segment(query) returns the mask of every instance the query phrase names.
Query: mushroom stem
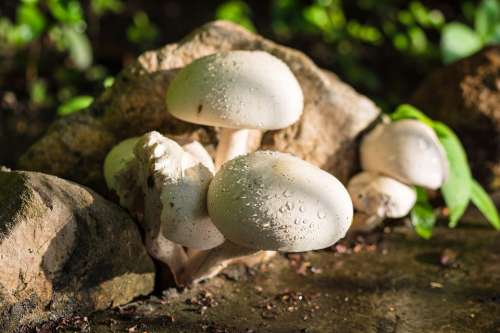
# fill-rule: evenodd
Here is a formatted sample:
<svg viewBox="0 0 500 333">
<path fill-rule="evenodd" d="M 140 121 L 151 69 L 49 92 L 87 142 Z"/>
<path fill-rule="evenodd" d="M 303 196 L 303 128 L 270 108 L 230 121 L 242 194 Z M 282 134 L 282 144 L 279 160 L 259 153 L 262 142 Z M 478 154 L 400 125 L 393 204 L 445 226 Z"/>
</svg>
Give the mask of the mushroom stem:
<svg viewBox="0 0 500 333">
<path fill-rule="evenodd" d="M 360 212 L 355 212 L 353 217 L 353 221 L 350 228 L 348 232 L 349 234 L 361 232 L 362 233 L 370 232 L 378 226 L 384 221 L 384 217 L 379 215 L 367 214 Z"/>
<path fill-rule="evenodd" d="M 212 278 L 229 265 L 253 255 L 261 252 L 265 254 L 263 257 L 251 262 L 251 264 L 259 263 L 274 254 L 274 251 L 263 251 L 240 246 L 227 240 L 222 245 L 207 251 L 200 252 L 189 258 L 184 270 L 179 276 L 178 282 L 182 285 L 187 285 L 207 279 Z"/>
<path fill-rule="evenodd" d="M 179 283 L 179 275 L 184 268 L 188 260 L 188 257 L 184 248 L 180 245 L 175 243 L 160 235 L 146 234 L 145 240 L 145 244 L 149 254 L 156 259 L 162 262 L 168 266 L 173 276 L 176 283 Z"/>
<path fill-rule="evenodd" d="M 243 155 L 256 149 L 260 146 L 261 136 L 261 130 L 245 129 L 239 129 L 221 128 L 220 131 L 219 142 L 216 153 L 215 162 L 215 171 L 219 170 L 222 165 L 227 161 L 232 159 L 240 155 Z"/>
</svg>

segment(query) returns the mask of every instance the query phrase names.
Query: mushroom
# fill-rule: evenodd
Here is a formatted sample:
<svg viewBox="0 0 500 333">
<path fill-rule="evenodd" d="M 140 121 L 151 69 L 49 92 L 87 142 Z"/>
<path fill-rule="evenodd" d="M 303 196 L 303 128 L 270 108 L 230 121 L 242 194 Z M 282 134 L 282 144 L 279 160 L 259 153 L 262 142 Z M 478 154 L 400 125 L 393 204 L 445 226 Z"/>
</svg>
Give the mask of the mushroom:
<svg viewBox="0 0 500 333">
<path fill-rule="evenodd" d="M 215 162 L 216 171 L 226 161 L 249 152 L 249 144 L 252 137 L 257 136 L 260 145 L 260 130 L 274 130 L 288 127 L 299 119 L 303 109 L 303 95 L 299 83 L 287 65 L 279 59 L 266 52 L 260 51 L 232 51 L 214 54 L 197 59 L 179 71 L 169 86 L 166 96 L 167 109 L 176 118 L 196 124 L 221 127 Z"/>
<path fill-rule="evenodd" d="M 112 148 L 105 158 L 103 169 L 104 176 L 108 189 L 114 192 L 119 198 L 120 205 L 126 208 L 137 217 L 142 218 L 143 209 L 142 194 L 140 187 L 136 180 L 136 169 L 134 152 L 134 148 L 140 137 L 134 137 L 123 140 Z"/>
<path fill-rule="evenodd" d="M 116 176 L 126 168 L 128 163 L 134 159 L 134 154 L 133 150 L 135 145 L 139 139 L 138 137 L 133 137 L 122 141 L 113 147 L 107 155 L 106 155 L 103 168 L 104 176 L 108 189 L 115 191 L 117 190 L 117 181 Z"/>
<path fill-rule="evenodd" d="M 210 249 L 221 244 L 225 239 L 208 217 L 206 202 L 206 194 L 213 174 L 204 164 L 187 152 L 174 141 L 167 138 L 156 132 L 150 132 L 141 137 L 135 148 L 135 155 L 139 163 L 139 179 L 146 197 L 145 214 L 150 215 L 152 220 L 148 222 L 156 226 L 160 219 L 161 231 L 164 237 L 178 244 L 188 247 L 203 250 Z"/>
<path fill-rule="evenodd" d="M 145 241 L 149 254 L 168 265 L 175 277 L 182 270 L 188 258 L 183 246 L 201 250 L 205 250 L 220 245 L 225 239 L 213 224 L 208 216 L 206 205 L 206 195 L 209 183 L 213 175 L 213 163 L 209 155 L 200 144 L 195 141 L 183 147 L 157 132 L 150 132 L 141 137 L 125 140 L 112 149 L 106 158 L 104 167 L 108 186 L 117 192 L 121 204 L 137 216 L 145 230 Z"/>
<path fill-rule="evenodd" d="M 320 249 L 330 246 L 343 237 L 351 224 L 353 213 L 353 206 L 347 190 L 334 176 L 298 158 L 288 154 L 268 151 L 259 151 L 229 160 L 215 175 L 209 187 L 207 199 L 209 215 L 214 223 L 226 238 L 226 242 L 219 247 L 199 254 L 190 259 L 180 279 L 184 283 L 195 282 L 215 275 L 234 259 L 256 253 L 261 250 L 296 252 Z"/>
<path fill-rule="evenodd" d="M 213 174 L 215 173 L 215 167 L 212 158 L 205 148 L 197 141 L 193 141 L 191 142 L 183 145 L 182 148 L 188 153 L 201 163 Z"/>
<path fill-rule="evenodd" d="M 348 191 L 351 196 L 354 207 L 357 211 L 355 215 L 351 231 L 369 231 L 375 227 L 386 218 L 400 218 L 405 216 L 410 212 L 416 201 L 416 193 L 413 188 L 394 179 L 372 172 L 365 171 L 358 174 L 351 179 L 348 185 Z"/>
<path fill-rule="evenodd" d="M 379 125 L 363 139 L 360 149 L 361 165 L 363 170 L 377 172 L 389 176 L 409 185 L 416 185 L 431 189 L 436 189 L 443 185 L 447 178 L 448 172 L 448 161 L 445 152 L 433 130 L 426 125 L 416 120 L 401 120 L 390 123 L 383 123 Z"/>
</svg>

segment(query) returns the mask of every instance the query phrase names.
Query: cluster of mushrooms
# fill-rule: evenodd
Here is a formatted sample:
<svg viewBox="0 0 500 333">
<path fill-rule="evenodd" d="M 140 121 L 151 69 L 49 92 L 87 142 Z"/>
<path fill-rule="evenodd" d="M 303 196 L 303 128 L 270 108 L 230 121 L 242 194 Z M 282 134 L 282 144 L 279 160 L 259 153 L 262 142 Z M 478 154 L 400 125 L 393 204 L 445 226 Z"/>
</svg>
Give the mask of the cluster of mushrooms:
<svg viewBox="0 0 500 333">
<path fill-rule="evenodd" d="M 419 186 L 431 190 L 436 190 L 444 184 L 448 176 L 448 161 L 446 153 L 434 131 L 426 125 L 416 120 L 403 120 L 392 122 L 385 118 L 382 123 L 377 126 L 363 138 L 360 148 L 360 159 L 362 172 L 354 176 L 349 182 L 348 187 L 356 212 L 351 230 L 364 231 L 369 231 L 378 225 L 386 218 L 400 218 L 406 216 L 414 206 L 417 198 L 414 186 Z"/>
<path fill-rule="evenodd" d="M 228 265 L 239 260 L 259 262 L 279 251 L 298 252 L 327 248 L 345 236 L 353 220 L 353 202 L 359 213 L 379 218 L 404 216 L 415 202 L 415 190 L 402 183 L 433 187 L 440 186 L 446 174 L 435 174 L 435 166 L 446 167 L 441 159 L 443 152 L 431 130 L 418 122 L 408 121 L 380 125 L 363 142 L 361 152 L 364 172 L 352 179 L 348 190 L 332 175 L 292 155 L 273 151 L 252 151 L 264 131 L 288 127 L 299 119 L 303 110 L 303 96 L 299 83 L 287 65 L 277 58 L 263 51 L 233 51 L 214 54 L 196 60 L 179 71 L 166 92 L 167 110 L 175 117 L 186 122 L 219 128 L 219 140 L 214 161 L 202 145 L 196 141 L 181 145 L 155 131 L 122 141 L 109 152 L 104 163 L 104 174 L 108 188 L 117 194 L 121 205 L 130 211 L 140 222 L 144 230 L 146 247 L 152 256 L 169 266 L 178 285 L 186 285 L 212 277 Z M 383 143 L 395 135 L 402 136 L 401 145 L 392 150 Z M 422 146 L 421 150 L 404 151 L 415 142 Z M 426 173 L 425 177 L 419 178 L 420 173 Z"/>
</svg>

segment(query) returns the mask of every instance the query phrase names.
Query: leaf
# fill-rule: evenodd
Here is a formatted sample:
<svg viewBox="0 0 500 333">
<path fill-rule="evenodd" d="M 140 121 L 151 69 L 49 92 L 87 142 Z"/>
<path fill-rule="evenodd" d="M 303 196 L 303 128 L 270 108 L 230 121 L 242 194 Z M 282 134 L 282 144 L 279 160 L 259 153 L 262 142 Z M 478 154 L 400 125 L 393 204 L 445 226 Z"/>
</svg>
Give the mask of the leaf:
<svg viewBox="0 0 500 333">
<path fill-rule="evenodd" d="M 231 21 L 240 25 L 250 31 L 257 31 L 251 19 L 251 9 L 244 1 L 234 0 L 231 1 L 227 1 L 217 7 L 216 12 L 216 18 L 218 19 Z"/>
<path fill-rule="evenodd" d="M 84 20 L 83 11 L 81 6 L 78 0 L 67 0 L 63 1 L 59 0 L 48 0 L 47 3 L 49 9 L 53 17 L 58 21 L 62 23 L 71 24 L 79 23 Z"/>
<path fill-rule="evenodd" d="M 450 212 L 450 216 L 449 227 L 455 227 L 468 205 L 470 200 L 472 177 L 465 151 L 459 139 L 449 127 L 440 122 L 434 122 L 433 127 L 437 135 L 447 154 L 449 169 L 448 179 L 441 188 L 442 195 Z"/>
<path fill-rule="evenodd" d="M 19 6 L 17 10 L 17 23 L 21 25 L 26 25 L 30 30 L 34 38 L 39 36 L 44 30 L 46 26 L 46 20 L 44 16 L 37 6 L 33 4 L 24 4 Z"/>
<path fill-rule="evenodd" d="M 133 24 L 127 28 L 127 36 L 128 40 L 134 43 L 144 45 L 152 42 L 158 37 L 159 33 L 156 27 L 153 22 L 151 22 L 146 12 L 138 11 L 140 12 L 135 13 L 133 19 Z"/>
<path fill-rule="evenodd" d="M 432 206 L 427 202 L 417 202 L 410 212 L 410 218 L 413 226 L 418 235 L 425 239 L 431 238 L 433 229 L 436 221 L 436 216 L 432 209 Z"/>
<path fill-rule="evenodd" d="M 500 21 L 500 1 L 496 0 L 483 0 L 476 10 L 474 20 L 475 29 L 479 35 L 480 35 L 484 42 L 489 42 L 495 34 L 496 27 Z"/>
<path fill-rule="evenodd" d="M 479 35 L 473 30 L 464 24 L 456 22 L 451 22 L 453 23 L 446 24 L 442 31 L 441 42 L 441 50 L 443 61 L 446 64 L 450 63 L 468 56 L 476 52 L 482 48 L 483 43 Z"/>
<path fill-rule="evenodd" d="M 63 31 L 67 44 L 69 51 L 71 60 L 72 60 L 77 68 L 81 70 L 87 69 L 92 63 L 92 48 L 90 42 L 85 34 L 71 27 L 65 27 Z"/>
<path fill-rule="evenodd" d="M 86 108 L 94 101 L 93 97 L 91 96 L 81 95 L 83 96 L 78 96 L 74 97 L 67 101 L 58 108 L 58 115 L 61 116 L 65 116 Z"/>
<path fill-rule="evenodd" d="M 422 112 L 416 108 L 411 105 L 407 104 L 401 104 L 390 116 L 393 121 L 404 119 L 415 119 L 420 121 L 430 127 L 432 127 L 434 123 L 433 120 L 428 117 Z"/>
<path fill-rule="evenodd" d="M 487 219 L 490 223 L 496 230 L 500 230 L 500 218 L 497 210 L 492 200 L 487 193 L 482 187 L 476 180 L 472 180 L 471 193 L 471 199 L 474 204 L 481 212 Z"/>
</svg>

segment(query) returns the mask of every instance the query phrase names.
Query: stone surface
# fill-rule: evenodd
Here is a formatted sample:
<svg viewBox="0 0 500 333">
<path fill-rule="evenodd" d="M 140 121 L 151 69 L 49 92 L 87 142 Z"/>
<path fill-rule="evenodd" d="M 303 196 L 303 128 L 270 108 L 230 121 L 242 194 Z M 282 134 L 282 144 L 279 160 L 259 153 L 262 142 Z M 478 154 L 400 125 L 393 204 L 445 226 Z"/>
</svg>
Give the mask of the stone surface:
<svg viewBox="0 0 500 333">
<path fill-rule="evenodd" d="M 179 43 L 170 44 L 158 50 L 147 52 L 139 57 L 136 62 L 122 71 L 112 87 L 104 92 L 89 109 L 55 122 L 44 136 L 28 150 L 19 163 L 22 168 L 50 173 L 77 181 L 99 190 L 103 186 L 101 169 L 103 159 L 111 147 L 122 139 L 153 130 L 157 130 L 176 139 L 196 139 L 212 150 L 217 143 L 217 129 L 189 124 L 172 118 L 166 110 L 164 98 L 166 90 L 176 71 L 195 59 L 212 53 L 238 49 L 267 51 L 285 61 L 297 77 L 305 95 L 305 109 L 300 122 L 283 130 L 266 132 L 263 138 L 262 148 L 290 152 L 333 173 L 344 182 L 356 167 L 356 137 L 379 115 L 379 110 L 371 101 L 357 93 L 333 74 L 323 71 L 301 52 L 279 45 L 247 31 L 236 25 L 226 22 L 217 21 L 208 24 L 195 31 Z"/>
<path fill-rule="evenodd" d="M 224 275 L 180 293 L 172 289 L 162 297 L 154 297 L 127 305 L 116 310 L 103 312 L 93 315 L 86 321 L 78 317 L 39 326 L 48 328 L 60 325 L 60 332 L 72 332 L 71 327 L 87 328 L 92 332 L 187 332 L 306 332 L 313 333 L 334 332 L 351 333 L 366 332 L 445 333 L 500 332 L 500 233 L 492 231 L 487 225 L 463 224 L 457 229 L 438 228 L 430 242 L 418 238 L 410 228 L 398 227 L 388 234 L 375 233 L 364 238 L 365 245 L 355 245 L 345 242 L 336 246 L 336 251 L 321 251 L 299 255 L 278 256 L 258 270 L 247 272 L 241 267 L 226 270 Z"/>
<path fill-rule="evenodd" d="M 491 190 L 500 190 L 500 46 L 492 46 L 470 57 L 447 66 L 433 73 L 422 84 L 412 98 L 412 103 L 431 116 L 447 123 L 458 132 L 466 147 L 474 173 Z"/>
<path fill-rule="evenodd" d="M 9 332 L 19 325 L 45 320 L 50 317 L 67 315 L 76 311 L 84 313 L 126 303 L 141 295 L 148 295 L 154 288 L 154 267 L 143 246 L 139 232 L 131 218 L 116 205 L 107 201 L 89 189 L 53 176 L 29 172 L 0 172 L 0 332 Z"/>
</svg>

